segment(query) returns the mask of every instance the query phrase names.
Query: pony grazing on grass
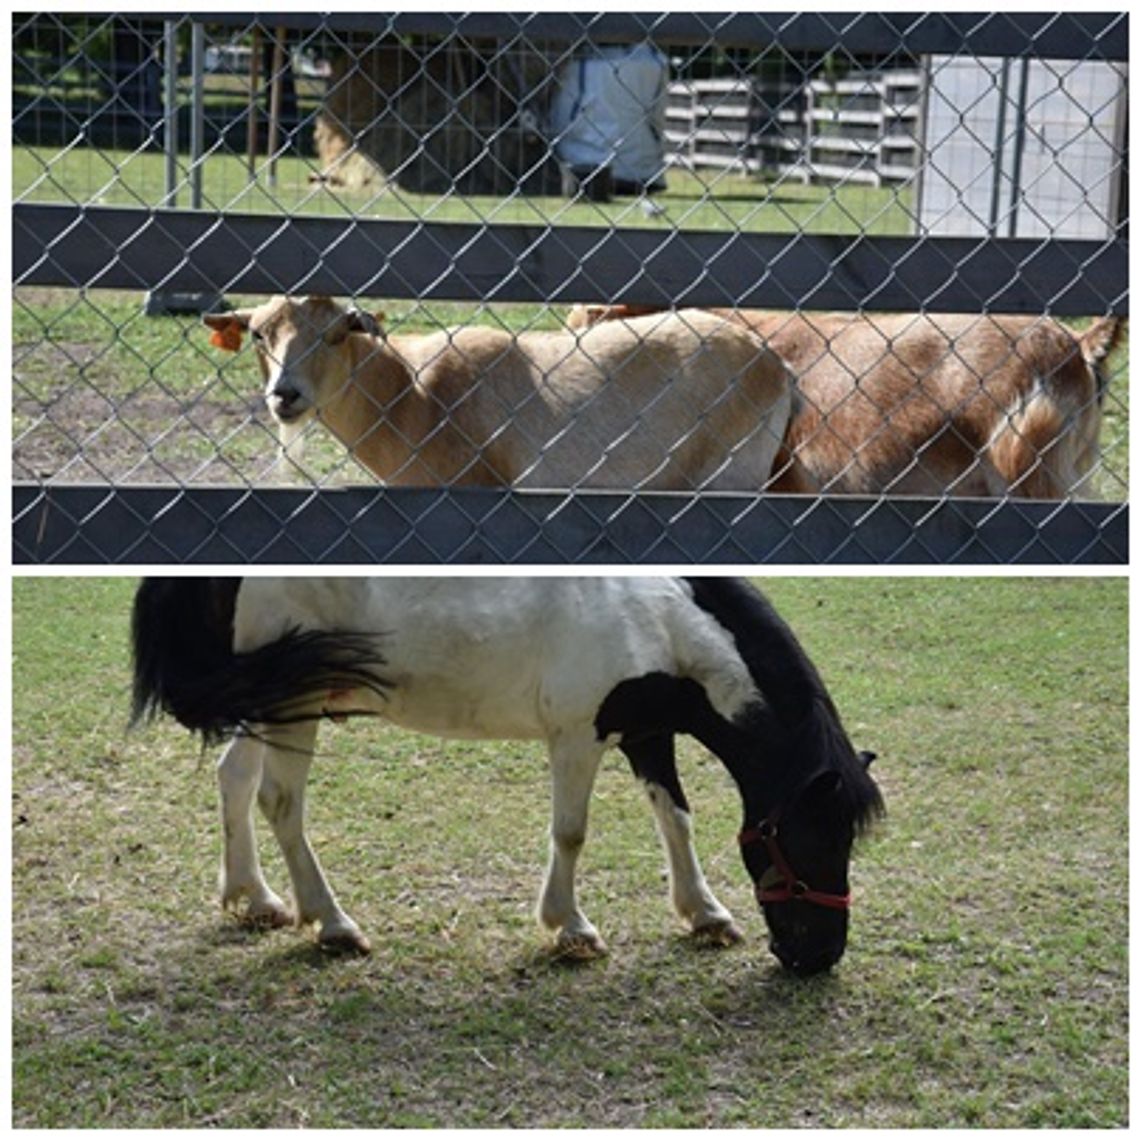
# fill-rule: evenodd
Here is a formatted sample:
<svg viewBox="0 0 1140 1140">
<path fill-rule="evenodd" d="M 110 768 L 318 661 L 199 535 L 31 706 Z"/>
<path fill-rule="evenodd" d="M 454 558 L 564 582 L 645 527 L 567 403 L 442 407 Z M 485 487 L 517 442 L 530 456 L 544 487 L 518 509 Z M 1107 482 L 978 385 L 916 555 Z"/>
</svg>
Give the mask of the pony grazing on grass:
<svg viewBox="0 0 1140 1140">
<path fill-rule="evenodd" d="M 323 948 L 367 952 L 369 942 L 332 893 L 304 832 L 304 795 L 319 720 L 367 713 L 406 728 L 448 737 L 545 740 L 552 772 L 551 855 L 536 913 L 564 954 L 587 957 L 605 952 L 605 943 L 576 900 L 575 866 L 586 835 L 588 801 L 605 750 L 619 747 L 645 785 L 668 862 L 673 905 L 694 935 L 724 945 L 740 939 L 737 925 L 705 881 L 693 844 L 690 811 L 675 764 L 674 736 L 695 736 L 725 764 L 739 788 L 742 804 L 741 852 L 770 932 L 770 947 L 785 967 L 804 975 L 828 969 L 845 953 L 850 899 L 847 868 L 854 839 L 882 810 L 882 799 L 866 768 L 872 758 L 853 749 L 820 677 L 789 629 L 759 592 L 741 580 L 638 578 L 147 578 L 136 593 L 132 625 L 134 657 L 133 723 L 165 711 L 209 741 L 230 738 L 218 766 L 223 824 L 222 903 L 256 924 L 316 923 Z M 295 910 L 265 883 L 255 844 L 252 809 L 255 798 L 272 826 L 291 875 Z"/>
</svg>

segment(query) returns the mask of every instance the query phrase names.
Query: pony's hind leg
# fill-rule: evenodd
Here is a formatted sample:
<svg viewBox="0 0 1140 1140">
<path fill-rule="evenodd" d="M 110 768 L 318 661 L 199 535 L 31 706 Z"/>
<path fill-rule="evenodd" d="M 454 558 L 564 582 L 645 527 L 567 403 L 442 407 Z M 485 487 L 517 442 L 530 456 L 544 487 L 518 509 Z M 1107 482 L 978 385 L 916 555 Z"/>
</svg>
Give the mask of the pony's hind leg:
<svg viewBox="0 0 1140 1140">
<path fill-rule="evenodd" d="M 370 944 L 357 925 L 339 906 L 305 834 L 305 792 L 316 734 L 316 721 L 302 721 L 282 729 L 274 729 L 264 752 L 262 777 L 258 793 L 259 805 L 274 831 L 290 873 L 299 924 L 313 923 L 319 926 L 319 943 L 324 950 L 368 953 Z"/>
<path fill-rule="evenodd" d="M 588 958 L 604 955 L 606 948 L 600 935 L 578 907 L 575 888 L 576 865 L 586 834 L 589 801 L 603 749 L 589 729 L 552 738 L 549 746 L 552 780 L 552 815 L 550 859 L 537 910 L 539 923 L 557 933 L 557 950 L 565 957 Z"/>
<path fill-rule="evenodd" d="M 219 759 L 217 770 L 223 830 L 223 851 L 220 878 L 220 895 L 223 908 L 236 913 L 245 921 L 258 925 L 273 926 L 289 925 L 294 920 L 290 909 L 266 884 L 258 856 L 252 816 L 253 803 L 262 779 L 264 743 L 247 735 L 232 739 Z"/>
<path fill-rule="evenodd" d="M 676 771 L 673 736 L 662 735 L 631 742 L 623 742 L 621 746 L 638 776 L 644 781 L 668 864 L 671 896 L 674 908 L 696 937 L 713 945 L 728 945 L 739 941 L 742 936 L 730 913 L 714 896 L 707 884 L 693 844 L 691 814 Z"/>
</svg>

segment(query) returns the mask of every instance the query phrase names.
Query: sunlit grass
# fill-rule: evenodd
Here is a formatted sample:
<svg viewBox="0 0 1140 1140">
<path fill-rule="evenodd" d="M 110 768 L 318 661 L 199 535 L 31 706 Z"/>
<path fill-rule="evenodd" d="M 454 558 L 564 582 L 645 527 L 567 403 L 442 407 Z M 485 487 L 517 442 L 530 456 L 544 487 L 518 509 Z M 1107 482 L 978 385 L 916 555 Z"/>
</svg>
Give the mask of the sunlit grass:
<svg viewBox="0 0 1140 1140">
<path fill-rule="evenodd" d="M 515 195 L 506 197 L 416 194 L 399 189 L 345 191 L 312 180 L 319 171 L 313 160 L 284 156 L 277 163 L 273 182 L 265 158 L 260 158 L 252 178 L 245 157 L 216 152 L 201 164 L 202 208 L 214 211 L 291 214 L 452 222 L 542 225 L 552 224 L 760 232 L 906 234 L 913 231 L 912 190 L 858 186 L 807 186 L 794 180 L 766 181 L 733 174 L 669 171 L 667 190 L 652 199 L 665 213 L 647 217 L 638 199 L 616 198 L 609 203 L 571 202 L 562 197 Z M 167 203 L 165 157 L 157 150 L 113 151 L 74 146 L 64 150 L 21 147 L 13 151 L 13 194 L 15 202 L 50 202 L 89 205 L 156 207 Z M 190 206 L 190 172 L 182 158 L 175 183 L 178 207 Z"/>
</svg>

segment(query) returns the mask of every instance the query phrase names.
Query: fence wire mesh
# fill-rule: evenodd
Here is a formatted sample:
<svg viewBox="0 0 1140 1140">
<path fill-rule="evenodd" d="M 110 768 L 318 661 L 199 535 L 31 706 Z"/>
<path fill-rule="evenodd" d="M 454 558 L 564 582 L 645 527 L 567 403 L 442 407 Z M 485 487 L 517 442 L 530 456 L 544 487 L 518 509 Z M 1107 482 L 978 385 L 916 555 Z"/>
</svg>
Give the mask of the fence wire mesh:
<svg viewBox="0 0 1140 1140">
<path fill-rule="evenodd" d="M 1127 18 L 1122 15 L 476 15 L 330 16 L 16 14 L 13 18 L 13 472 L 16 561 L 1122 561 L 1127 558 L 1128 416 L 1127 277 Z"/>
</svg>

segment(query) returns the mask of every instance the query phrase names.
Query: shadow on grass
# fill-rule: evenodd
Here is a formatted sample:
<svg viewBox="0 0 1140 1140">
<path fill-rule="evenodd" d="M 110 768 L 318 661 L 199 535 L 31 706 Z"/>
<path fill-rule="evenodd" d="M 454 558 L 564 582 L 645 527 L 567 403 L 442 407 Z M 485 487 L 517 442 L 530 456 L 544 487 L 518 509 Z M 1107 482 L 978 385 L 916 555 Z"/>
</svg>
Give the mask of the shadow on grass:
<svg viewBox="0 0 1140 1140">
<path fill-rule="evenodd" d="M 625 943 L 619 950 L 589 959 L 561 953 L 549 942 L 525 944 L 492 965 L 475 963 L 463 947 L 455 946 L 455 964 L 430 944 L 421 956 L 403 945 L 378 943 L 371 955 L 326 951 L 318 945 L 311 931 L 250 926 L 231 919 L 202 931 L 197 941 L 202 952 L 237 947 L 239 956 L 229 955 L 218 981 L 238 990 L 231 996 L 240 1007 L 243 989 L 249 994 L 264 992 L 264 986 L 320 988 L 343 1010 L 390 1024 L 411 1025 L 421 1016 L 447 1009 L 450 1017 L 436 1028 L 442 1031 L 469 1016 L 496 1026 L 518 1025 L 524 1037 L 526 1024 L 507 1014 L 526 1000 L 575 1003 L 575 1020 L 579 1026 L 608 1021 L 611 1011 L 641 1000 L 654 1010 L 690 1004 L 724 1028 L 748 1031 L 769 1028 L 772 1019 L 793 1020 L 811 1035 L 804 1048 L 818 1046 L 819 1023 L 833 1016 L 836 1002 L 849 995 L 848 967 L 803 979 L 783 969 L 768 952 L 764 939 L 750 939 L 726 948 L 686 935 L 655 942 Z M 250 951 L 248 963 L 240 962 L 243 947 Z"/>
</svg>

